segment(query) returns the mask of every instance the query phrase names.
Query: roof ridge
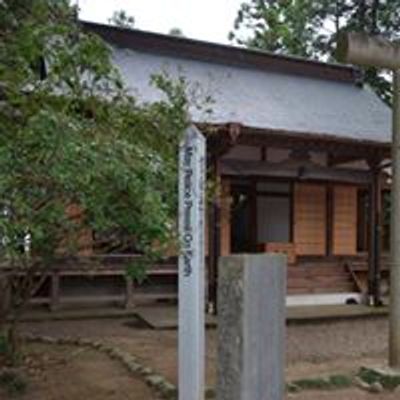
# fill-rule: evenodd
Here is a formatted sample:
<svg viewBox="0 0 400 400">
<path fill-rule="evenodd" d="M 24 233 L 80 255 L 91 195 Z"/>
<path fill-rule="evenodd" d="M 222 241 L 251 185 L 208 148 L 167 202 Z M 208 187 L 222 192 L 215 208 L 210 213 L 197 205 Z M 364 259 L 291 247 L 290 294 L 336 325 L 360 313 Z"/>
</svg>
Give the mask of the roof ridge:
<svg viewBox="0 0 400 400">
<path fill-rule="evenodd" d="M 130 29 L 81 20 L 84 29 L 97 34 L 107 41 L 126 48 L 148 52 L 171 55 L 182 58 L 190 58 L 209 62 L 226 64 L 265 70 L 270 70 L 292 74 L 308 76 L 323 79 L 359 83 L 359 70 L 351 66 L 337 63 L 331 63 L 294 56 L 273 53 L 267 51 L 205 41 L 134 29 Z"/>
</svg>

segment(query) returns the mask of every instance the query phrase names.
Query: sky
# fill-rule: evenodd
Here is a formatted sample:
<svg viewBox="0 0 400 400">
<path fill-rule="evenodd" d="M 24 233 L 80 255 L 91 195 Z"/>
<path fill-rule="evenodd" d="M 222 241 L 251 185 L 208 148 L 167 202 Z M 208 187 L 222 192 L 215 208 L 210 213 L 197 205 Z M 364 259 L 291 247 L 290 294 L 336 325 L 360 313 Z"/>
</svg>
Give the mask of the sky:
<svg viewBox="0 0 400 400">
<path fill-rule="evenodd" d="M 106 23 L 115 10 L 125 10 L 127 14 L 135 17 L 135 28 L 163 33 L 168 33 L 171 28 L 180 28 L 186 37 L 208 41 L 223 43 L 229 43 L 228 34 L 232 27 L 238 10 L 243 0 L 78 0 L 81 11 L 80 16 L 83 20 Z"/>
</svg>

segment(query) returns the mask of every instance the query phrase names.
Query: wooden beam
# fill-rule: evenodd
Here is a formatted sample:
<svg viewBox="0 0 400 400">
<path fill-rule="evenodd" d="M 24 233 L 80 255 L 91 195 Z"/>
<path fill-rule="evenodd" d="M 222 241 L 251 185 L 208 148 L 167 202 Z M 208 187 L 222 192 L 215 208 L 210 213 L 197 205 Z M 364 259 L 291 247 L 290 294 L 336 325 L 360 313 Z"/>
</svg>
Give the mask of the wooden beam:
<svg viewBox="0 0 400 400">
<path fill-rule="evenodd" d="M 207 138 L 207 153 L 210 159 L 218 159 L 230 151 L 238 142 L 239 137 L 241 133 L 241 125 L 236 123 L 230 123 L 219 127 L 215 127 L 208 125 L 200 125 L 199 127 Z"/>
<path fill-rule="evenodd" d="M 391 158 L 390 143 L 380 142 L 369 140 L 359 140 L 346 137 L 341 137 L 324 133 L 296 132 L 280 129 L 257 128 L 245 126 L 241 124 L 213 124 L 197 123 L 196 125 L 207 137 L 210 141 L 217 140 L 221 140 L 221 136 L 229 135 L 228 131 L 234 127 L 239 127 L 241 133 L 236 137 L 235 145 L 242 145 L 260 147 L 274 147 L 287 149 L 304 148 L 310 151 L 327 152 L 333 157 L 348 157 L 360 159 L 366 159 L 372 157 L 378 157 L 382 159 Z"/>
<path fill-rule="evenodd" d="M 208 268 L 208 309 L 209 313 L 214 314 L 217 312 L 217 286 L 218 262 L 220 255 L 220 233 L 221 229 L 220 222 L 220 213 L 221 215 L 218 193 L 214 193 L 208 207 L 209 211 L 209 222 L 208 226 L 209 230 L 209 239 L 208 241 L 209 245 Z M 217 158 L 213 157 L 211 166 L 210 167 L 210 178 L 218 183 L 220 180 L 219 163 Z"/>
<path fill-rule="evenodd" d="M 328 160 L 328 165 L 333 167 L 334 166 L 351 162 L 360 161 L 364 160 L 365 159 L 365 155 L 358 154 L 352 155 L 351 155 L 330 154 L 329 153 Z"/>
<path fill-rule="evenodd" d="M 221 160 L 221 174 L 229 176 L 266 177 L 264 178 L 283 178 L 310 181 L 320 181 L 348 183 L 366 185 L 371 182 L 371 175 L 370 171 L 365 171 L 346 169 L 337 169 L 315 165 L 311 166 L 307 165 L 303 167 L 291 165 L 286 165 L 282 163 L 272 163 L 257 161 L 230 159 Z"/>
<path fill-rule="evenodd" d="M 383 143 L 365 140 L 356 140 L 348 138 L 340 138 L 327 134 L 313 134 L 306 132 L 292 132 L 284 130 L 274 129 L 260 129 L 241 126 L 241 134 L 237 144 L 260 147 L 263 146 L 276 147 L 290 149 L 303 147 L 310 151 L 316 151 L 327 152 L 335 156 L 357 157 L 364 158 L 371 157 L 390 158 L 390 143 Z"/>
</svg>

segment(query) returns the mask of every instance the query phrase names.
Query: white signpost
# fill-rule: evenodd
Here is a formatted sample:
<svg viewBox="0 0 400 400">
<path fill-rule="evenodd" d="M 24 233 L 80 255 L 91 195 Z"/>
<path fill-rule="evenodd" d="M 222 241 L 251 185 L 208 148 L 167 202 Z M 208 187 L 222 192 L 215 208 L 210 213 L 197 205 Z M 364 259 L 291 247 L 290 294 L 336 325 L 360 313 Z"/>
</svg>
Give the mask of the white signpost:
<svg viewBox="0 0 400 400">
<path fill-rule="evenodd" d="M 205 194 L 205 139 L 199 130 L 191 125 L 186 131 L 180 147 L 179 162 L 179 226 L 181 249 L 179 260 L 179 295 L 178 299 L 179 309 L 179 400 L 204 400 L 205 340 L 205 266 L 204 232 Z"/>
</svg>

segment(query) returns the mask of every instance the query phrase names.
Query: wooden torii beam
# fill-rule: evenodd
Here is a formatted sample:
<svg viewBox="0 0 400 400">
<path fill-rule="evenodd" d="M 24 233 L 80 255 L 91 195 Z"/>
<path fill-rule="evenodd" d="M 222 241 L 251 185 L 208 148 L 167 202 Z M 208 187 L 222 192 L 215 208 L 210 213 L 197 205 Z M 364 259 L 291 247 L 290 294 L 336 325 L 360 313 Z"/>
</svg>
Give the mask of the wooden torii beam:
<svg viewBox="0 0 400 400">
<path fill-rule="evenodd" d="M 393 368 L 400 369 L 400 44 L 392 42 L 382 37 L 371 37 L 366 34 L 353 32 L 340 35 L 337 48 L 337 58 L 341 61 L 366 66 L 370 66 L 393 70 L 393 105 L 392 164 L 393 175 L 392 179 L 391 218 L 391 261 L 389 335 L 389 365 Z"/>
</svg>

